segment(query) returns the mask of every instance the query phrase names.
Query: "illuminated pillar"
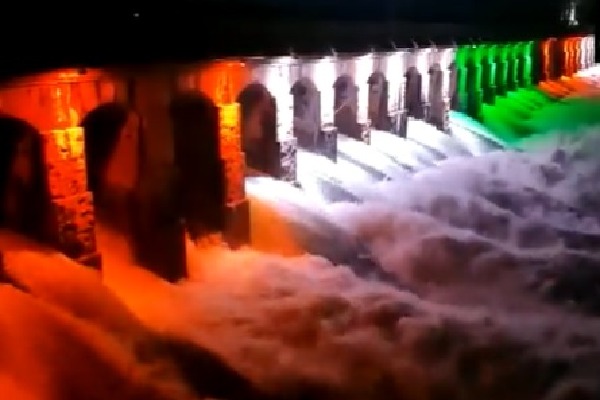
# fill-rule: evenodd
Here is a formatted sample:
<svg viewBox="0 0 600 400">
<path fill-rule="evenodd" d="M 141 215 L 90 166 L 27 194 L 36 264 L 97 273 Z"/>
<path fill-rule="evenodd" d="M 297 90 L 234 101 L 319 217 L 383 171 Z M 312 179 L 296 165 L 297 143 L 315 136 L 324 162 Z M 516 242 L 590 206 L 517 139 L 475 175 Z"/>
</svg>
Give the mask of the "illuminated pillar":
<svg viewBox="0 0 600 400">
<path fill-rule="evenodd" d="M 541 63 L 542 75 L 541 77 L 543 81 L 551 81 L 554 77 L 554 73 L 553 69 L 554 63 L 553 64 L 552 43 L 552 39 L 545 39 L 541 44 L 542 50 L 541 59 Z"/>
<path fill-rule="evenodd" d="M 555 79 L 562 78 L 560 77 L 568 76 L 568 59 L 569 53 L 567 50 L 567 40 L 565 38 L 556 40 L 553 44 L 554 46 L 555 68 Z"/>
<path fill-rule="evenodd" d="M 581 62 L 582 46 L 582 37 L 578 37 L 574 38 L 574 53 L 572 62 L 573 68 L 572 66 L 573 74 L 574 74 L 580 70 L 581 69 L 580 60 Z"/>
<path fill-rule="evenodd" d="M 511 43 L 506 45 L 507 47 L 507 59 L 508 63 L 507 84 L 507 90 L 510 92 L 515 91 L 519 86 L 518 78 L 520 67 L 519 57 L 518 50 L 518 43 Z"/>
<path fill-rule="evenodd" d="M 357 116 L 358 122 L 362 129 L 362 140 L 368 144 L 370 141 L 370 136 L 371 122 L 369 118 L 369 95 L 370 89 L 369 80 L 374 70 L 374 55 L 371 53 L 357 57 L 355 63 L 355 78 L 358 89 L 357 97 Z"/>
<path fill-rule="evenodd" d="M 496 96 L 496 45 L 494 44 L 480 46 L 481 55 L 483 102 L 486 104 L 493 104 Z"/>
<path fill-rule="evenodd" d="M 561 71 L 561 76 L 568 77 L 572 76 L 572 68 L 573 46 L 573 42 L 571 38 L 563 38 L 560 43 L 561 43 L 562 60 Z"/>
<path fill-rule="evenodd" d="M 532 85 L 534 78 L 533 61 L 534 41 L 522 42 L 522 52 L 523 56 L 522 61 L 523 63 L 522 68 L 523 72 L 522 83 L 521 81 L 523 87 L 529 87 Z"/>
<path fill-rule="evenodd" d="M 496 62 L 496 91 L 497 95 L 503 96 L 507 94 L 508 88 L 508 75 L 509 63 L 508 59 L 509 55 L 509 49 L 506 44 L 498 45 L 496 55 L 497 55 Z"/>
<path fill-rule="evenodd" d="M 466 84 L 467 96 L 467 106 L 466 113 L 472 117 L 477 119 L 480 115 L 481 107 L 483 101 L 482 78 L 481 53 L 478 46 L 472 45 L 468 47 L 467 60 L 467 80 Z"/>
<path fill-rule="evenodd" d="M 431 107 L 430 90 L 431 57 L 433 49 L 431 48 L 424 48 L 416 50 L 416 66 L 421 78 L 421 98 L 422 118 L 426 121 L 430 120 Z"/>
<path fill-rule="evenodd" d="M 581 49 L 579 63 L 579 69 L 582 70 L 586 68 L 588 68 L 589 52 L 589 42 L 590 36 L 586 36 L 582 38 L 581 39 Z"/>
<path fill-rule="evenodd" d="M 423 53 L 417 49 L 411 49 L 406 54 L 406 65 L 407 69 L 404 76 L 404 111 L 408 117 L 420 120 L 424 118 L 424 106 L 422 90 L 423 82 L 428 77 L 428 70 L 424 68 L 425 63 L 423 59 Z"/>
<path fill-rule="evenodd" d="M 407 116 L 405 112 L 404 101 L 404 75 L 406 70 L 405 65 L 405 53 L 401 51 L 397 50 L 387 56 L 386 65 L 386 70 L 385 74 L 388 81 L 388 104 L 390 116 L 392 123 L 392 133 L 402 136 L 406 136 L 407 122 Z"/>
<path fill-rule="evenodd" d="M 436 49 L 433 55 L 435 62 L 430 72 L 431 76 L 429 88 L 430 88 L 430 109 L 429 122 L 441 131 L 445 132 L 449 132 L 450 91 L 451 70 L 454 59 L 454 48 L 445 48 L 443 49 Z"/>
<path fill-rule="evenodd" d="M 45 156 L 48 184 L 51 200 L 51 225 L 50 240 L 67 256 L 85 265 L 100 267 L 101 259 L 97 252 L 94 213 L 92 195 L 87 186 L 84 134 L 82 127 L 78 127 L 79 119 L 78 111 L 71 106 L 71 84 L 56 84 L 43 88 L 46 92 L 46 98 L 50 100 L 46 114 L 40 124 L 44 138 Z"/>
<path fill-rule="evenodd" d="M 333 125 L 334 121 L 334 92 L 333 85 L 336 79 L 336 71 L 335 62 L 332 57 L 325 57 L 316 62 L 314 69 L 314 82 L 321 96 L 321 123 L 324 125 Z"/>
<path fill-rule="evenodd" d="M 219 118 L 219 150 L 221 161 L 224 167 L 225 193 L 225 224 L 223 236 L 227 243 L 234 248 L 248 243 L 250 238 L 249 203 L 245 194 L 244 180 L 245 174 L 244 156 L 241 144 L 241 125 L 240 104 L 235 102 L 218 104 Z"/>
<path fill-rule="evenodd" d="M 314 106 L 318 112 L 318 128 L 317 136 L 311 146 L 316 147 L 319 153 L 333 161 L 337 161 L 337 129 L 334 123 L 334 111 L 335 97 L 334 84 L 337 78 L 335 59 L 332 57 L 324 57 L 315 62 L 307 65 L 312 66 L 309 80 L 310 84 L 310 91 L 316 91 L 314 100 L 309 101 L 310 107 L 309 114 L 315 111 Z M 301 73 L 300 79 L 304 78 Z"/>
<path fill-rule="evenodd" d="M 267 90 L 275 97 L 277 108 L 277 140 L 272 150 L 277 153 L 275 157 L 278 161 L 276 167 L 279 171 L 274 171 L 274 175 L 283 181 L 297 182 L 296 168 L 297 162 L 297 142 L 293 135 L 294 105 L 294 99 L 291 90 L 291 68 L 294 61 L 291 57 L 283 57 L 273 61 L 273 63 L 267 67 L 266 84 Z"/>
<path fill-rule="evenodd" d="M 467 66 L 468 58 L 469 46 L 460 46 L 457 48 L 455 61 L 457 81 L 457 100 L 455 106 L 455 110 L 458 111 L 466 112 L 467 108 L 467 101 L 468 97 L 467 88 Z"/>
<path fill-rule="evenodd" d="M 516 61 L 515 70 L 515 90 L 524 87 L 524 76 L 525 72 L 524 67 L 524 42 L 517 42 L 513 44 L 513 56 Z"/>
<path fill-rule="evenodd" d="M 595 63 L 595 35 L 589 35 L 583 38 L 582 48 L 583 68 L 588 68 L 592 67 Z"/>
</svg>

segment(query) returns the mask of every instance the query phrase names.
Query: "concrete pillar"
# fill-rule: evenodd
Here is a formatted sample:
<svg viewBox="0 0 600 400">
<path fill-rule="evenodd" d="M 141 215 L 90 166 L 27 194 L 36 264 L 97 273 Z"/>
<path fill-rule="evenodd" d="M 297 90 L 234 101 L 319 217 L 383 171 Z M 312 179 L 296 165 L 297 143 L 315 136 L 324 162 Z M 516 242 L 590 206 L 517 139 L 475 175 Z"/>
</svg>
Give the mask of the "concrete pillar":
<svg viewBox="0 0 600 400">
<path fill-rule="evenodd" d="M 592 67 L 595 63 L 595 35 L 589 35 L 583 38 L 582 49 L 582 69 L 588 68 Z"/>
<path fill-rule="evenodd" d="M 439 58 L 439 63 L 442 75 L 442 83 L 440 101 L 436 108 L 439 114 L 438 114 L 437 118 L 441 124 L 437 128 L 444 132 L 450 132 L 450 127 L 449 114 L 451 107 L 451 98 L 456 87 L 455 80 L 455 75 L 453 71 L 454 67 L 454 62 L 456 51 L 454 47 L 440 49 L 438 50 Z"/>
<path fill-rule="evenodd" d="M 423 68 L 425 62 L 419 60 L 421 54 L 418 49 L 410 49 L 406 54 L 406 69 L 404 83 L 404 111 L 406 112 L 407 116 L 419 120 L 424 118 L 423 99 L 422 90 L 424 77 L 419 69 L 419 66 L 427 74 L 427 70 Z"/>
<path fill-rule="evenodd" d="M 553 69 L 554 65 L 553 58 L 552 39 L 545 39 L 540 43 L 541 51 L 541 80 L 546 82 L 552 80 L 554 73 Z"/>
<path fill-rule="evenodd" d="M 84 134 L 83 129 L 78 126 L 80 115 L 76 105 L 71 103 L 71 85 L 67 83 L 55 83 L 41 88 L 42 94 L 46 101 L 46 107 L 37 124 L 41 129 L 44 143 L 48 184 L 51 201 L 50 210 L 51 226 L 49 234 L 51 242 L 55 244 L 58 250 L 79 262 L 88 266 L 100 267 L 101 259 L 97 251 L 93 202 L 92 195 L 87 186 Z"/>
<path fill-rule="evenodd" d="M 497 47 L 496 60 L 496 93 L 501 96 L 505 96 L 509 89 L 508 84 L 509 68 L 509 64 L 508 60 L 509 56 L 509 49 L 507 44 L 502 44 Z"/>
<path fill-rule="evenodd" d="M 405 137 L 407 128 L 407 116 L 405 110 L 404 75 L 406 70 L 405 63 L 405 52 L 399 50 L 395 50 L 387 55 L 385 62 L 385 75 L 388 81 L 388 105 L 391 122 L 391 130 L 394 134 Z"/>
<path fill-rule="evenodd" d="M 579 64 L 579 68 L 581 69 L 585 69 L 589 67 L 590 65 L 590 35 L 586 36 L 581 39 L 581 50 Z"/>
<path fill-rule="evenodd" d="M 572 60 L 572 68 L 573 74 L 577 73 L 581 68 L 580 62 L 581 58 L 582 50 L 582 37 L 575 37 L 574 39 L 573 37 L 574 52 Z"/>
<path fill-rule="evenodd" d="M 426 121 L 430 121 L 431 107 L 431 99 L 430 94 L 431 74 L 433 63 L 433 56 L 435 49 L 433 48 L 421 48 L 416 51 L 417 63 L 417 69 L 421 77 L 421 87 L 422 119 Z"/>
<path fill-rule="evenodd" d="M 249 202 L 246 197 L 244 184 L 245 172 L 244 156 L 241 146 L 241 126 L 240 107 L 239 103 L 234 102 L 218 103 L 219 125 L 219 151 L 224 173 L 225 193 L 225 224 L 223 230 L 223 236 L 225 240 L 231 247 L 235 248 L 249 243 L 250 234 Z"/>
<path fill-rule="evenodd" d="M 140 172 L 140 183 L 136 192 L 135 201 L 137 210 L 136 221 L 132 241 L 133 250 L 137 263 L 168 281 L 176 281 L 187 276 L 185 244 L 185 230 L 183 221 L 181 189 L 183 176 L 178 172 L 175 163 L 175 147 L 174 126 L 170 111 L 174 90 L 172 77 L 161 70 L 135 74 L 133 103 L 143 126 L 142 140 L 144 144 L 142 152 L 143 166 Z"/>
<path fill-rule="evenodd" d="M 486 104 L 494 104 L 496 95 L 496 75 L 497 71 L 496 64 L 496 58 L 497 44 L 488 44 L 482 46 L 482 52 L 483 52 L 481 64 L 482 64 L 482 79 L 483 101 Z"/>
<path fill-rule="evenodd" d="M 482 78 L 482 58 L 480 50 L 477 46 L 473 45 L 469 49 L 467 63 L 467 108 L 466 113 L 473 118 L 479 118 L 483 101 Z"/>
<path fill-rule="evenodd" d="M 275 167 L 274 176 L 284 181 L 297 182 L 297 141 L 294 135 L 294 95 L 291 90 L 293 86 L 291 69 L 297 61 L 290 57 L 280 57 L 270 61 L 270 63 L 266 68 L 266 74 L 264 78 L 265 86 L 273 96 L 276 102 L 277 115 L 276 142 L 271 145 L 274 156 L 277 161 Z"/>
<path fill-rule="evenodd" d="M 532 85 L 535 78 L 534 66 L 533 63 L 534 41 L 528 41 L 522 43 L 523 62 L 522 69 L 523 67 L 522 87 L 528 88 Z"/>
<path fill-rule="evenodd" d="M 572 63 L 574 51 L 573 46 L 573 38 L 563 38 L 559 40 L 561 45 L 560 50 L 562 54 L 561 76 L 568 77 L 572 76 L 573 73 L 572 68 Z"/>
<path fill-rule="evenodd" d="M 467 76 L 468 72 L 467 65 L 469 58 L 469 46 L 467 45 L 458 46 L 455 61 L 456 76 L 457 82 L 456 93 L 456 99 L 453 110 L 457 111 L 466 112 L 467 110 L 468 97 L 467 84 Z"/>
<path fill-rule="evenodd" d="M 370 134 L 372 127 L 372 122 L 369 117 L 369 109 L 371 85 L 370 80 L 371 76 L 374 71 L 374 54 L 369 53 L 367 54 L 356 57 L 354 61 L 354 72 L 355 82 L 357 89 L 357 122 L 360 128 L 360 140 L 366 143 L 370 143 Z"/>
<path fill-rule="evenodd" d="M 337 77 L 335 61 L 333 58 L 328 56 L 320 59 L 315 62 L 312 73 L 313 77 L 313 81 L 317 88 L 320 94 L 320 104 L 321 124 L 324 126 L 334 126 L 334 90 L 333 85 Z"/>
<path fill-rule="evenodd" d="M 553 37 L 550 43 L 551 48 L 552 66 L 552 79 L 555 80 L 561 78 L 562 75 L 563 77 L 565 72 L 564 69 L 564 58 L 565 54 L 562 50 L 562 40 Z"/>
<path fill-rule="evenodd" d="M 336 78 L 333 84 L 334 94 L 334 113 L 333 118 L 335 127 L 338 129 L 338 132 L 356 140 L 365 141 L 364 128 L 359 122 L 359 86 L 356 73 L 357 61 L 355 57 L 341 57 L 335 56 Z M 368 76 L 362 84 L 364 94 L 368 95 Z M 367 102 L 363 105 L 368 107 Z M 368 66 L 368 59 L 366 65 Z"/>
<path fill-rule="evenodd" d="M 516 43 L 510 43 L 506 45 L 507 51 L 507 60 L 508 64 L 507 77 L 507 91 L 510 92 L 517 90 L 519 86 L 518 81 L 518 74 L 520 61 L 518 55 L 518 47 Z"/>
<path fill-rule="evenodd" d="M 285 144 L 282 148 L 282 152 L 289 160 L 288 165 L 296 167 L 297 160 L 292 160 L 292 155 L 296 157 L 297 147 L 319 153 L 335 162 L 337 158 L 337 130 L 332 122 L 324 124 L 322 118 L 329 118 L 333 113 L 333 88 L 329 79 L 335 80 L 335 66 L 326 59 L 315 62 L 298 62 L 295 66 L 292 76 L 293 82 L 291 92 L 294 98 L 294 136 L 295 140 Z M 332 105 L 330 110 L 324 110 L 322 103 L 323 97 L 327 103 Z M 323 90 L 325 95 L 322 97 Z"/>
</svg>

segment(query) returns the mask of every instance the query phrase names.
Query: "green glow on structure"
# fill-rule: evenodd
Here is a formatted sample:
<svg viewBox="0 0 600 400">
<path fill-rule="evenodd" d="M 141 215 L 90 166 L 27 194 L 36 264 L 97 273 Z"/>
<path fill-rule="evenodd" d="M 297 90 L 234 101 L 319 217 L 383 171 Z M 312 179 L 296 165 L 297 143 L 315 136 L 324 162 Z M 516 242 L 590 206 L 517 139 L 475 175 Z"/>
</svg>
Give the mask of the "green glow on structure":
<svg viewBox="0 0 600 400">
<path fill-rule="evenodd" d="M 459 104 L 459 111 L 465 112 L 467 107 L 467 75 L 466 77 L 467 67 L 468 53 L 471 46 L 459 46 L 456 51 L 455 62 L 457 73 L 457 92 Z"/>
<path fill-rule="evenodd" d="M 523 59 L 524 63 L 523 68 L 523 79 L 524 79 L 523 83 L 524 87 L 529 87 L 532 85 L 533 79 L 532 56 L 534 48 L 534 42 L 532 41 L 522 43 L 523 49 Z"/>
<path fill-rule="evenodd" d="M 496 44 L 492 44 L 487 46 L 487 54 L 488 62 L 490 63 L 489 80 L 489 84 L 494 87 L 496 86 L 496 78 L 497 80 L 496 73 L 497 75 L 496 54 L 497 46 Z"/>
<path fill-rule="evenodd" d="M 508 49 L 506 45 L 500 44 L 497 48 L 497 53 L 498 57 L 497 66 L 500 70 L 500 72 L 497 77 L 497 87 L 502 92 L 506 91 L 508 83 Z"/>
<path fill-rule="evenodd" d="M 457 48 L 455 62 L 457 70 L 457 89 L 460 103 L 459 112 L 452 114 L 452 119 L 461 119 L 464 124 L 472 126 L 478 133 L 506 146 L 514 148 L 523 148 L 527 142 L 533 140 L 557 129 L 576 134 L 582 126 L 600 125 L 600 115 L 597 111 L 600 106 L 600 100 L 580 99 L 568 99 L 556 101 L 538 89 L 534 82 L 533 60 L 536 44 L 533 40 L 509 43 L 488 43 L 480 45 L 461 46 Z M 487 104 L 483 104 L 481 94 L 482 88 L 487 94 L 486 100 Z"/>
</svg>

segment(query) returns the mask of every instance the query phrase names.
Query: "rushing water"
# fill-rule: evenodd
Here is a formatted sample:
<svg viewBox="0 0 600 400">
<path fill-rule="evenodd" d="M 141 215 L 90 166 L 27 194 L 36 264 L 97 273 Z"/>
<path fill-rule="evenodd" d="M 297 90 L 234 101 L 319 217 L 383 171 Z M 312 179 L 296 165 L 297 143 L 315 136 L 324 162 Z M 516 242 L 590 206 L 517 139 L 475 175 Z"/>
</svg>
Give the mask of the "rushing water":
<svg viewBox="0 0 600 400">
<path fill-rule="evenodd" d="M 15 286 L 0 285 L 0 392 L 6 399 L 190 399 L 194 398 L 369 399 L 500 399 L 597 399 L 600 395 L 600 180 L 599 131 L 590 129 L 577 135 L 556 135 L 528 144 L 527 151 L 496 150 L 477 156 L 456 155 L 434 165 L 359 187 L 360 201 L 330 203 L 323 199 L 303 198 L 296 188 L 288 195 L 257 191 L 253 200 L 254 224 L 264 226 L 254 237 L 257 249 L 232 251 L 216 246 L 190 247 L 191 278 L 176 285 L 167 284 L 131 264 L 121 239 L 104 230 L 99 241 L 108 251 L 102 285 L 95 274 L 54 255 L 20 249 L 5 254 L 6 274 Z"/>
</svg>

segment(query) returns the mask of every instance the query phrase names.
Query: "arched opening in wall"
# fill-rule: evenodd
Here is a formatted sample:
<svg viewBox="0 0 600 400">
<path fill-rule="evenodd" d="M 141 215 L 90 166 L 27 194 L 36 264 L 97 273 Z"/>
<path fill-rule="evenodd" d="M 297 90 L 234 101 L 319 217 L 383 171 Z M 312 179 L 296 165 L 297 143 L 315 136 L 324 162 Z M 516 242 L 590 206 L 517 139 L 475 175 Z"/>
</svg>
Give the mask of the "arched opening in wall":
<svg viewBox="0 0 600 400">
<path fill-rule="evenodd" d="M 0 115 L 0 227 L 15 231 L 38 240 L 49 239 L 49 229 L 50 197 L 43 154 L 44 150 L 41 135 L 34 127 L 22 120 L 11 116 Z"/>
<path fill-rule="evenodd" d="M 130 110 L 125 105 L 117 103 L 103 103 L 88 113 L 82 120 L 81 125 L 84 130 L 86 163 L 89 189 L 93 193 L 95 210 L 98 221 L 124 233 L 130 233 L 132 228 L 131 224 L 134 208 L 135 195 L 139 180 L 141 157 L 141 126 L 139 116 Z"/>
<path fill-rule="evenodd" d="M 174 139 L 174 159 L 177 175 L 176 192 L 179 216 L 183 218 L 185 227 L 193 241 L 209 233 L 221 232 L 225 226 L 226 188 L 224 165 L 221 160 L 219 141 L 219 119 L 218 108 L 211 99 L 199 92 L 179 93 L 172 101 L 170 105 L 170 114 L 172 123 Z"/>
<path fill-rule="evenodd" d="M 353 138 L 361 139 L 361 128 L 357 121 L 358 103 L 358 89 L 350 75 L 342 75 L 336 79 L 333 86 L 334 92 L 334 124 L 339 132 Z"/>
<path fill-rule="evenodd" d="M 274 175 L 277 168 L 278 157 L 277 142 L 277 107 L 275 99 L 264 85 L 255 81 L 246 86 L 237 97 L 237 101 L 240 105 L 241 111 L 241 125 L 242 147 L 245 154 L 247 167 L 270 175 Z"/>
<path fill-rule="evenodd" d="M 443 72 L 440 65 L 437 63 L 432 65 L 429 71 L 429 93 L 430 109 L 429 122 L 440 130 L 444 130 L 445 123 L 444 119 L 445 117 L 444 102 L 442 97 L 443 81 Z"/>
<path fill-rule="evenodd" d="M 369 87 L 368 106 L 368 114 L 372 127 L 377 130 L 387 131 L 391 130 L 392 123 L 389 114 L 388 103 L 389 83 L 385 76 L 385 74 L 379 71 L 376 71 L 371 74 L 368 80 Z"/>
<path fill-rule="evenodd" d="M 417 68 L 415 67 L 410 67 L 405 74 L 405 104 L 408 116 L 417 119 L 423 119 L 424 115 L 422 100 L 422 77 Z"/>
<path fill-rule="evenodd" d="M 294 117 L 293 126 L 293 132 L 299 146 L 304 148 L 313 149 L 318 145 L 319 134 L 321 129 L 321 114 L 320 93 L 314 83 L 309 78 L 302 78 L 296 81 L 292 87 L 290 92 L 293 97 L 293 113 Z"/>
</svg>

